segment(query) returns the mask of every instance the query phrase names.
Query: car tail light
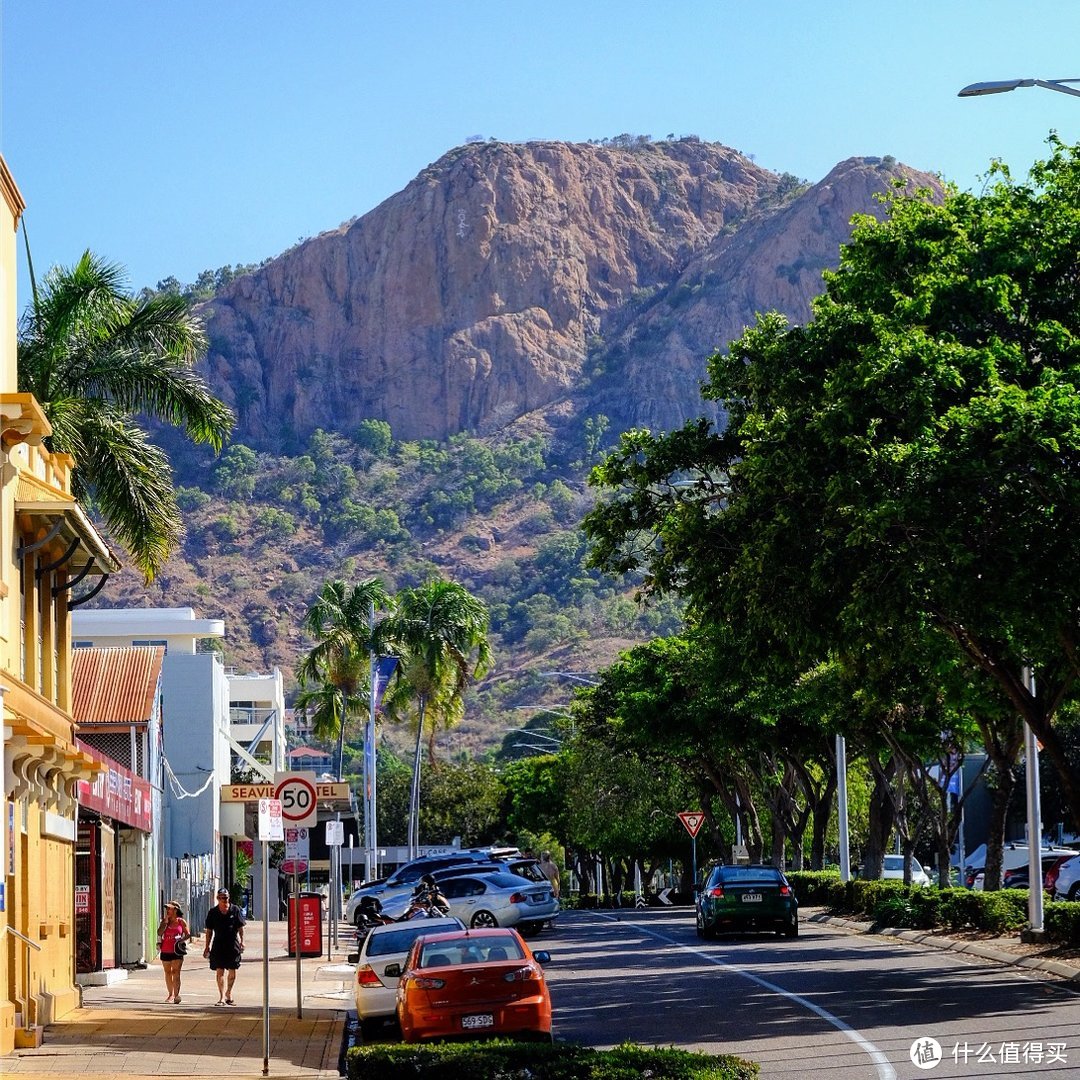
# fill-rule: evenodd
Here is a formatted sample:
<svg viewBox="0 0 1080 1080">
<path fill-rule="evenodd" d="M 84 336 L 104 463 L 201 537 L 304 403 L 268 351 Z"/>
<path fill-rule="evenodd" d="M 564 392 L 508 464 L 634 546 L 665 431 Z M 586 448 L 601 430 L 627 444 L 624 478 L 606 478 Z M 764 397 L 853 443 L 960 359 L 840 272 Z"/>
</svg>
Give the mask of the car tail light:
<svg viewBox="0 0 1080 1080">
<path fill-rule="evenodd" d="M 427 990 L 440 989 L 445 986 L 444 980 L 438 978 L 423 976 L 412 976 L 410 981 L 412 986 L 417 989 Z"/>
<path fill-rule="evenodd" d="M 509 903 L 516 904 L 521 904 L 526 903 L 527 899 L 526 895 L 520 892 L 516 892 L 510 896 Z"/>
<path fill-rule="evenodd" d="M 504 980 L 511 983 L 515 982 L 532 981 L 540 980 L 540 972 L 534 967 L 529 965 L 504 974 Z"/>
<path fill-rule="evenodd" d="M 361 965 L 357 970 L 357 982 L 359 986 L 376 987 L 383 985 L 370 965 Z"/>
<path fill-rule="evenodd" d="M 724 891 L 722 886 L 717 886 L 712 888 L 708 891 L 708 895 L 713 898 L 720 899 L 724 898 Z"/>
<path fill-rule="evenodd" d="M 792 895 L 792 891 L 789 885 L 780 885 L 779 891 L 781 896 L 788 896 Z"/>
</svg>

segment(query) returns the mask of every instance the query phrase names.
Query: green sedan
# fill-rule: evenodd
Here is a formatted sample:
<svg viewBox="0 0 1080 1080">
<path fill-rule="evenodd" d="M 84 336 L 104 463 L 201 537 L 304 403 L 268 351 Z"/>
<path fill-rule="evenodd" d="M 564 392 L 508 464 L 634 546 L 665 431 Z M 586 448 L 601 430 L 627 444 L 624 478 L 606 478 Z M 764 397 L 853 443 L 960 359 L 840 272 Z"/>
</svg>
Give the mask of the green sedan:
<svg viewBox="0 0 1080 1080">
<path fill-rule="evenodd" d="M 710 939 L 722 932 L 773 930 L 789 937 L 798 937 L 798 902 L 791 885 L 779 868 L 763 865 L 720 865 L 714 868 L 697 894 L 696 907 L 697 933 L 699 937 Z"/>
</svg>

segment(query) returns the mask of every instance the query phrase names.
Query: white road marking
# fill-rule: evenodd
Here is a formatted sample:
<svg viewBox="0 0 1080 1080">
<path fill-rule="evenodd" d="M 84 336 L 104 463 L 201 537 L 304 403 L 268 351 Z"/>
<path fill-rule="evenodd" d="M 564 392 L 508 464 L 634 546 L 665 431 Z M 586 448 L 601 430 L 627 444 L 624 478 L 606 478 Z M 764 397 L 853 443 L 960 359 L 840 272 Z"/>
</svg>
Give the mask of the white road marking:
<svg viewBox="0 0 1080 1080">
<path fill-rule="evenodd" d="M 595 912 L 598 917 L 627 926 L 631 926 L 643 933 L 665 942 L 717 966 L 723 967 L 770 991 L 778 994 L 816 1014 L 861 1048 L 870 1058 L 874 1064 L 879 1080 L 895 1080 L 896 1074 L 885 1053 L 859 1032 L 825 1009 L 806 998 L 781 987 L 717 956 L 687 945 L 675 939 L 639 924 L 631 922 L 623 916 L 618 918 Z"/>
</svg>

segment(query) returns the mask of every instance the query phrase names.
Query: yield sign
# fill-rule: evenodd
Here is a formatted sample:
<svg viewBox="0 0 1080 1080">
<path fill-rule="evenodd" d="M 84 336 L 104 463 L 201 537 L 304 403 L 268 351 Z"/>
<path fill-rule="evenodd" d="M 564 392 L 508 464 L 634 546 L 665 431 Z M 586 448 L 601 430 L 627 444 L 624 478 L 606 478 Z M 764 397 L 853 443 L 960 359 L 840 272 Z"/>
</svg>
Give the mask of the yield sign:
<svg viewBox="0 0 1080 1080">
<path fill-rule="evenodd" d="M 701 812 L 679 812 L 677 816 L 684 826 L 692 838 L 696 838 L 704 820 L 704 814 Z"/>
</svg>

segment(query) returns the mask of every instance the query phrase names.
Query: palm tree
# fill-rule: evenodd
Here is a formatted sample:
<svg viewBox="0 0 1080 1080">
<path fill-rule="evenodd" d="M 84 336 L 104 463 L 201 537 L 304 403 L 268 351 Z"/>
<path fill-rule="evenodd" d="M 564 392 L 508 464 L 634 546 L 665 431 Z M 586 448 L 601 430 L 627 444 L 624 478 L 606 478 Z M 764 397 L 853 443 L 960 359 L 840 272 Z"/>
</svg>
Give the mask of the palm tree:
<svg viewBox="0 0 1080 1080">
<path fill-rule="evenodd" d="M 378 578 L 367 578 L 353 587 L 340 580 L 327 581 L 301 624 L 316 642 L 298 663 L 297 676 L 302 689 L 295 702 L 296 707 L 310 709 L 317 738 L 338 738 L 338 779 L 342 778 L 344 733 L 348 721 L 363 714 L 367 706 L 367 697 L 361 692 L 368 684 L 374 628 L 374 612 L 390 607 L 391 602 L 385 586 Z"/>
<path fill-rule="evenodd" d="M 426 723 L 429 727 L 429 754 L 434 761 L 434 731 L 440 720 L 449 725 L 460 713 L 464 691 L 471 680 L 483 674 L 490 667 L 491 651 L 487 635 L 489 618 L 485 605 L 459 584 L 433 578 L 419 587 L 403 590 L 397 594 L 395 611 L 380 626 L 380 638 L 401 656 L 394 691 L 384 705 L 388 714 L 402 716 L 405 691 L 415 701 L 417 729 L 410 802 L 409 845 L 414 852 L 419 846 L 419 800 L 422 738 Z"/>
<path fill-rule="evenodd" d="M 220 450 L 233 424 L 232 412 L 214 396 L 193 366 L 206 347 L 202 327 L 180 296 L 160 295 L 136 301 L 125 291 L 123 270 L 86 251 L 74 266 L 52 268 L 39 289 L 33 280 L 33 302 L 19 327 L 19 390 L 34 394 L 52 426 L 47 448 L 74 456 L 73 495 L 97 508 L 106 525 L 150 582 L 182 536 L 183 524 L 175 496 L 169 459 L 133 420 L 140 413 L 182 429 L 191 440 Z"/>
</svg>

